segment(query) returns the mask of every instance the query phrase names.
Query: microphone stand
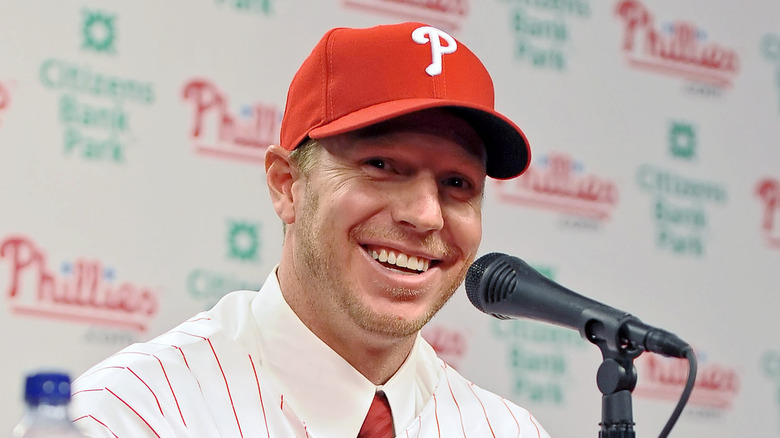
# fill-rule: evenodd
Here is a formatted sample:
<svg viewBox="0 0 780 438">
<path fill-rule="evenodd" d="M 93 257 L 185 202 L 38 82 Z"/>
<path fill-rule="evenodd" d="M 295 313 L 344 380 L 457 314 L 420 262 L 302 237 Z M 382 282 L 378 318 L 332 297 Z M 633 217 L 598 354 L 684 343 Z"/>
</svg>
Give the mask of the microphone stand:
<svg viewBox="0 0 780 438">
<path fill-rule="evenodd" d="M 597 385 L 602 394 L 602 419 L 600 423 L 601 429 L 599 433 L 599 438 L 635 438 L 631 393 L 637 385 L 637 371 L 632 361 L 644 351 L 624 339 L 620 334 L 624 332 L 624 324 L 633 317 L 627 314 L 624 319 L 616 321 L 607 319 L 593 320 L 583 328 L 583 336 L 592 343 L 598 346 L 602 353 L 603 361 L 597 372 Z"/>
<path fill-rule="evenodd" d="M 633 363 L 633 358 L 630 354 L 607 355 L 602 349 L 604 360 L 597 371 L 597 385 L 602 394 L 602 414 L 601 429 L 599 433 L 599 438 L 635 438 L 634 421 L 633 422 L 631 392 L 635 388 L 637 381 L 636 369 Z"/>
</svg>

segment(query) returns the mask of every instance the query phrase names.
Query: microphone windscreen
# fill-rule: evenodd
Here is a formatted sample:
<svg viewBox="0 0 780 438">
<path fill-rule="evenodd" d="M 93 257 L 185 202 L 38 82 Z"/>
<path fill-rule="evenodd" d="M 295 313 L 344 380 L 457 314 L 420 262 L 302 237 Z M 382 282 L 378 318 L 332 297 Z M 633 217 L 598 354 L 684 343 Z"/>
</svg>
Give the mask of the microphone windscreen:
<svg viewBox="0 0 780 438">
<path fill-rule="evenodd" d="M 484 296 L 480 296 L 480 285 L 483 276 L 486 270 L 494 260 L 503 256 L 501 253 L 489 253 L 477 259 L 468 269 L 465 281 L 465 288 L 469 299 L 474 306 L 481 311 L 485 312 L 484 303 Z"/>
</svg>

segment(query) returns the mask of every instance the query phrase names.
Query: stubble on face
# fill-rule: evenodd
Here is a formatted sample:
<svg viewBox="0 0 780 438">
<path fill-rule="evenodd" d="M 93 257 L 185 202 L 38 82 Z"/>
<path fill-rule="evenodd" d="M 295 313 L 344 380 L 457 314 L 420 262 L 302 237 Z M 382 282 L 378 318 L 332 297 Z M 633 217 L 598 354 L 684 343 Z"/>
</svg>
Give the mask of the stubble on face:
<svg viewBox="0 0 780 438">
<path fill-rule="evenodd" d="M 468 260 L 459 271 L 455 273 L 441 289 L 425 292 L 436 294 L 435 299 L 421 315 L 411 318 L 381 312 L 373 309 L 365 303 L 361 296 L 361 292 L 348 284 L 342 273 L 338 260 L 334 260 L 328 248 L 335 248 L 336 243 L 324 238 L 330 234 L 316 225 L 328 226 L 317 218 L 320 211 L 320 197 L 310 184 L 311 180 L 307 179 L 305 188 L 304 205 L 299 218 L 296 222 L 296 251 L 300 256 L 300 260 L 308 272 L 307 279 L 303 280 L 298 272 L 300 284 L 310 284 L 304 297 L 313 309 L 317 309 L 323 301 L 347 315 L 348 319 L 362 329 L 374 334 L 388 337 L 407 338 L 417 333 L 450 299 L 464 279 L 468 268 L 474 258 L 473 254 L 468 255 Z M 364 223 L 350 229 L 348 243 L 357 245 L 361 238 L 380 237 L 399 240 L 405 237 L 401 230 L 381 230 Z M 421 243 L 434 254 L 452 255 L 453 251 L 436 235 L 427 235 Z M 410 300 L 415 298 L 420 292 L 403 288 L 387 288 L 387 295 L 400 301 Z M 322 294 L 327 296 L 314 296 L 310 294 Z"/>
</svg>

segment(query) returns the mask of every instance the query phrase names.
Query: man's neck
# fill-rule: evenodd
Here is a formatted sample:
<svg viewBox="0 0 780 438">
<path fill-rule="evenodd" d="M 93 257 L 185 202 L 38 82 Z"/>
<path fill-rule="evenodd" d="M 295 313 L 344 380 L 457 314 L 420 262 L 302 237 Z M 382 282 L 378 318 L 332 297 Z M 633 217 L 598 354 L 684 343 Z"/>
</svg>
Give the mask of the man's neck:
<svg viewBox="0 0 780 438">
<path fill-rule="evenodd" d="M 319 314 L 307 294 L 312 293 L 309 287 L 303 289 L 292 272 L 284 272 L 285 266 L 280 264 L 277 276 L 284 299 L 303 324 L 314 334 L 370 381 L 376 385 L 383 385 L 397 372 L 411 352 L 417 337 L 417 333 L 402 337 L 372 332 L 351 321 L 336 322 L 311 316 Z"/>
<path fill-rule="evenodd" d="M 400 338 L 372 333 L 354 327 L 341 329 L 328 326 L 317 320 L 313 320 L 305 317 L 305 312 L 298 312 L 303 304 L 294 296 L 288 297 L 283 288 L 282 293 L 288 304 L 307 328 L 344 359 L 354 368 L 374 384 L 379 385 L 386 383 L 404 363 L 414 345 L 416 335 Z M 362 336 L 354 335 L 363 332 Z"/>
<path fill-rule="evenodd" d="M 414 345 L 416 336 L 393 341 L 383 340 L 376 342 L 366 342 L 356 339 L 343 339 L 339 338 L 329 341 L 323 338 L 315 331 L 314 333 L 325 342 L 359 372 L 375 385 L 384 385 L 398 371 L 409 355 Z"/>
</svg>

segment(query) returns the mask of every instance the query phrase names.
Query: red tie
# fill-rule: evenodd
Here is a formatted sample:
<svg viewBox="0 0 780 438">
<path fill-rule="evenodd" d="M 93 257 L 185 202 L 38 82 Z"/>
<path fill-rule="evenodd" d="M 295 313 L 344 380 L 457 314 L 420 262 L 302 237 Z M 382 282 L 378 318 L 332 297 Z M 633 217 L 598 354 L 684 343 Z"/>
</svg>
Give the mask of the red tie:
<svg viewBox="0 0 780 438">
<path fill-rule="evenodd" d="M 383 392 L 377 392 L 373 400 L 357 438 L 393 438 L 393 426 L 391 410 L 386 397 Z"/>
</svg>

